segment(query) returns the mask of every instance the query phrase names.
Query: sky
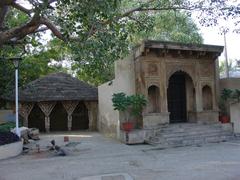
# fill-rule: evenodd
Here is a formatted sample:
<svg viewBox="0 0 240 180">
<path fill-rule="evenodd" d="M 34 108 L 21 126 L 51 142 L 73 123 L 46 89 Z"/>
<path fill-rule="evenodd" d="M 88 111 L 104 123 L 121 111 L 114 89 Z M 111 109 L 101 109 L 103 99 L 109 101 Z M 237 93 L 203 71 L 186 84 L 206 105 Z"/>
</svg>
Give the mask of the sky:
<svg viewBox="0 0 240 180">
<path fill-rule="evenodd" d="M 200 32 L 202 35 L 204 39 L 204 44 L 219 45 L 225 46 L 224 45 L 224 36 L 220 34 L 220 32 L 219 27 L 203 27 L 199 25 Z M 233 60 L 237 59 L 240 60 L 240 53 L 239 49 L 240 45 L 240 34 L 234 33 L 230 30 L 226 35 L 227 49 L 228 59 L 232 59 Z M 224 59 L 224 54 L 223 52 L 220 58 L 220 59 Z"/>
</svg>

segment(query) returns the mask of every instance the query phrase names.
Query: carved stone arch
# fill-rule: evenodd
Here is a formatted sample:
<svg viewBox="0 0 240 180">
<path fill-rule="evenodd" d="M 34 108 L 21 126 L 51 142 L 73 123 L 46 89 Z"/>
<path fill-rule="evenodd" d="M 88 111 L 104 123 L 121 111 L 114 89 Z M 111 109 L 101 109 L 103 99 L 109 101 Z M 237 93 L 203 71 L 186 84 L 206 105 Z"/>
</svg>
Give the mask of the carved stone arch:
<svg viewBox="0 0 240 180">
<path fill-rule="evenodd" d="M 211 82 L 203 82 L 205 83 L 201 83 L 201 89 L 205 86 L 209 86 L 211 89 L 213 93 L 213 89 L 212 84 Z"/>
<path fill-rule="evenodd" d="M 155 82 L 151 82 L 147 85 L 147 89 L 152 86 L 155 86 L 159 88 L 159 83 Z"/>
<path fill-rule="evenodd" d="M 166 87 L 168 87 L 169 80 L 172 75 L 177 72 L 182 72 L 189 76 L 191 79 L 195 88 L 196 88 L 196 83 L 193 73 L 186 68 L 180 67 L 179 68 L 175 68 L 172 70 L 168 72 L 167 76 Z"/>
</svg>

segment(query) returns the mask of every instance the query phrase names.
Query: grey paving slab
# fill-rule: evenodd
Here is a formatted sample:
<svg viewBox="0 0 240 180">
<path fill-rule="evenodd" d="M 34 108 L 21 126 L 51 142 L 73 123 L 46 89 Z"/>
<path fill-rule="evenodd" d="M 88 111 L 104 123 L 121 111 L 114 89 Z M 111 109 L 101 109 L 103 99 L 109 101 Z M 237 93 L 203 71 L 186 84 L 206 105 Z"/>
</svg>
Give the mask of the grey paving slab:
<svg viewBox="0 0 240 180">
<path fill-rule="evenodd" d="M 87 180 L 95 178 L 105 178 L 116 180 L 123 178 L 129 177 L 135 180 L 203 180 L 211 179 L 212 180 L 236 180 L 240 179 L 240 141 L 209 144 L 198 147 L 185 147 L 161 150 L 154 149 L 149 145 L 134 145 L 128 146 L 109 138 L 103 137 L 100 133 L 78 132 L 73 132 L 69 134 L 70 142 L 74 142 L 70 153 L 64 157 L 55 156 L 53 152 L 49 153 L 42 151 L 40 153 L 34 152 L 27 155 L 23 155 L 9 159 L 0 161 L 0 180 Z M 53 137 L 57 144 L 64 146 L 63 137 L 68 134 L 52 134 L 41 136 L 41 141 L 38 142 L 43 149 Z"/>
</svg>

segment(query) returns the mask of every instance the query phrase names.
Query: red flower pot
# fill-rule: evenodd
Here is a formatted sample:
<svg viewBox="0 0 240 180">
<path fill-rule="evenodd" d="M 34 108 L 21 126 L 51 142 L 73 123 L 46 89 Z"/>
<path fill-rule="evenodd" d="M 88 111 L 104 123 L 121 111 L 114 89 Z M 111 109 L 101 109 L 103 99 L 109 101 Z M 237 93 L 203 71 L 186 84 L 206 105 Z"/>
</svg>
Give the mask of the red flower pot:
<svg viewBox="0 0 240 180">
<path fill-rule="evenodd" d="M 229 117 L 225 115 L 221 115 L 220 118 L 220 122 L 225 123 L 230 123 L 230 118 Z"/>
<path fill-rule="evenodd" d="M 133 123 L 131 122 L 126 122 L 122 123 L 122 129 L 127 132 L 130 132 L 133 128 Z"/>
</svg>

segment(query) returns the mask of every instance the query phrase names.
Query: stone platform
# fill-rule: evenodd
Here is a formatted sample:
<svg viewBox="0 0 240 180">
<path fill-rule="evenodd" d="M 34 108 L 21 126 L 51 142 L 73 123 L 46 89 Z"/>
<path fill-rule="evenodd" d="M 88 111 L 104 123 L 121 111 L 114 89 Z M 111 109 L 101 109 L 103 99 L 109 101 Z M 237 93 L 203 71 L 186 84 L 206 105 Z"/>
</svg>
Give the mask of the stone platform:
<svg viewBox="0 0 240 180">
<path fill-rule="evenodd" d="M 150 137 L 147 141 L 147 143 L 157 146 L 160 148 L 164 148 L 177 147 L 185 146 L 200 145 L 208 143 L 215 143 L 227 141 L 235 138 L 235 137 L 232 130 L 231 124 L 222 124 L 218 123 L 212 124 L 208 124 L 188 123 L 181 123 L 177 124 L 173 124 L 162 126 L 160 126 L 158 130 L 155 133 L 155 135 Z"/>
<path fill-rule="evenodd" d="M 189 146 L 196 145 L 196 146 L 208 143 L 215 143 L 227 141 L 236 138 L 233 132 L 232 124 L 228 124 L 214 123 L 210 124 L 188 123 L 179 123 L 177 124 L 170 124 L 160 125 L 154 128 L 150 129 L 132 130 L 131 132 L 127 132 L 121 131 L 120 136 L 121 141 L 126 144 L 140 144 L 145 143 L 153 145 L 163 149 L 168 148 L 174 147 Z"/>
</svg>

